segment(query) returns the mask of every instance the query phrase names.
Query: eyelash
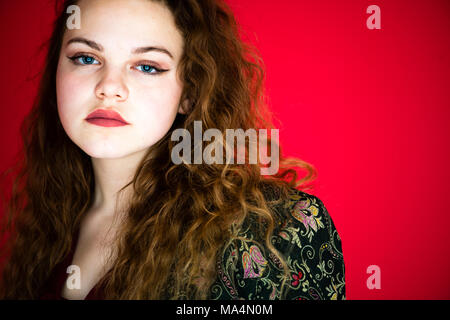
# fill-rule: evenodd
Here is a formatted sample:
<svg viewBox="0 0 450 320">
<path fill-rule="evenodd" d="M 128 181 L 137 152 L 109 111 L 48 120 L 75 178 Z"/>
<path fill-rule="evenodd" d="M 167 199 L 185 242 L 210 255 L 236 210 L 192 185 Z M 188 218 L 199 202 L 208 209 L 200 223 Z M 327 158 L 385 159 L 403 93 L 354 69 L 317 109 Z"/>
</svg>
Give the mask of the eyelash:
<svg viewBox="0 0 450 320">
<path fill-rule="evenodd" d="M 78 59 L 83 58 L 90 58 L 94 60 L 97 60 L 92 56 L 84 54 L 79 54 L 81 55 L 76 55 L 71 57 L 67 57 L 76 65 L 83 66 L 89 65 L 93 65 L 93 63 L 81 63 L 77 61 Z M 142 71 L 140 71 L 146 75 L 159 75 L 169 70 L 160 69 L 152 65 L 148 64 L 139 64 L 138 67 L 144 66 L 148 66 L 151 68 L 156 70 L 156 72 L 154 73 Z"/>
</svg>

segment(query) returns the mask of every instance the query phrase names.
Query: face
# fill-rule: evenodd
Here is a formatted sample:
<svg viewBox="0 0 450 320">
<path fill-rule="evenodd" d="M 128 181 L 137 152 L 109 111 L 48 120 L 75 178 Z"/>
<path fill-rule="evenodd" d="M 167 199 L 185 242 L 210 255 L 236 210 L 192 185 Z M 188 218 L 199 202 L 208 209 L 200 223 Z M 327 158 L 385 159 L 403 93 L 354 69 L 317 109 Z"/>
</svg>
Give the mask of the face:
<svg viewBox="0 0 450 320">
<path fill-rule="evenodd" d="M 161 4 L 146 0 L 81 0 L 78 4 L 81 14 L 81 29 L 66 30 L 64 37 L 57 70 L 56 83 L 58 114 L 64 129 L 71 140 L 90 156 L 96 158 L 117 158 L 144 151 L 157 142 L 168 132 L 178 112 L 185 113 L 180 100 L 183 86 L 177 75 L 177 67 L 183 51 L 184 42 L 181 34 L 175 26 L 174 18 L 170 10 Z M 121 126 L 100 126 L 102 120 L 92 121 L 85 120 L 92 112 L 99 109 L 115 111 L 129 124 Z M 151 47 L 156 47 L 161 50 L 152 50 Z"/>
</svg>

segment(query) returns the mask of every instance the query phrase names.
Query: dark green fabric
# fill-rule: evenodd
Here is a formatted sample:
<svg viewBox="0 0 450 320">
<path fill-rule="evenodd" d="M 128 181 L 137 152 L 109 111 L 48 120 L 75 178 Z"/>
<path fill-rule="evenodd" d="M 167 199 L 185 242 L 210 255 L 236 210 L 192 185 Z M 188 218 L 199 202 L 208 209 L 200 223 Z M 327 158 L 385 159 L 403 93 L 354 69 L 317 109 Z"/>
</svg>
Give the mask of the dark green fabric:
<svg viewBox="0 0 450 320">
<path fill-rule="evenodd" d="M 287 263 L 290 271 L 284 290 L 280 291 L 283 274 L 281 264 L 265 245 L 258 232 L 258 222 L 253 218 L 249 217 L 238 234 L 247 240 L 233 240 L 225 245 L 216 265 L 218 274 L 217 280 L 211 287 L 209 299 L 227 300 L 231 299 L 262 300 L 280 299 L 285 300 L 312 300 L 345 299 L 345 268 L 340 237 L 328 212 L 321 200 L 317 197 L 296 189 L 291 189 L 291 194 L 288 200 L 272 207 L 274 211 L 280 218 L 270 241 L 282 255 Z"/>
</svg>

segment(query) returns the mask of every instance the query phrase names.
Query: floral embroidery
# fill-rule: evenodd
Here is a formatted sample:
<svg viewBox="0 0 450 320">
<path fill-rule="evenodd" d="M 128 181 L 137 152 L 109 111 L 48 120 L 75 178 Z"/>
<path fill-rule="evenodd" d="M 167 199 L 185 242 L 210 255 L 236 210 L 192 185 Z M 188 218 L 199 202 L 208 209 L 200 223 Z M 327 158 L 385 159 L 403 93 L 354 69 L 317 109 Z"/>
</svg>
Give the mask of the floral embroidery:
<svg viewBox="0 0 450 320">
<path fill-rule="evenodd" d="M 253 228 L 255 222 L 251 221 L 243 228 L 238 233 L 241 240 L 231 241 L 224 247 L 223 254 L 219 256 L 217 264 L 218 272 L 218 278 L 211 288 L 210 299 L 271 299 L 314 300 L 322 299 L 339 300 L 345 299 L 345 268 L 343 256 L 341 239 L 327 210 L 319 198 L 293 188 L 290 198 L 272 208 L 283 217 L 271 238 L 271 243 L 282 255 L 290 271 L 290 278 L 284 279 L 282 264 L 279 259 L 265 247 L 264 243 L 255 240 L 256 235 Z M 285 285 L 282 291 L 280 284 L 284 281 Z"/>
<path fill-rule="evenodd" d="M 260 249 L 254 245 L 250 247 L 250 253 L 247 251 L 244 252 L 242 258 L 244 269 L 244 278 L 255 278 L 261 276 L 267 264 L 267 260 L 262 256 Z M 258 272 L 255 271 L 258 270 Z"/>
<path fill-rule="evenodd" d="M 316 201 L 308 199 L 305 200 L 302 200 L 296 203 L 292 211 L 292 216 L 303 224 L 306 229 L 307 235 L 310 241 L 314 234 L 314 232 L 317 232 L 319 228 L 325 228 L 321 220 L 323 218 L 319 216 L 319 210 Z"/>
<path fill-rule="evenodd" d="M 291 285 L 295 287 L 298 286 L 299 282 L 303 277 L 303 275 L 302 271 L 300 271 L 296 274 L 294 274 L 292 275 L 293 281 L 292 280 Z"/>
</svg>

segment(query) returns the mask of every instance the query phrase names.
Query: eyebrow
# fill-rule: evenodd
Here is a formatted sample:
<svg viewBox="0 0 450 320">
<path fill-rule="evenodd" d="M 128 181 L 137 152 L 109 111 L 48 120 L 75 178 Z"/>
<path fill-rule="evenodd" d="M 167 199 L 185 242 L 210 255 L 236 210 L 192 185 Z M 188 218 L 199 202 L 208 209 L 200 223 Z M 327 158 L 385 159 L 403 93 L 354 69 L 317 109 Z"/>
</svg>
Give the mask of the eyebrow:
<svg viewBox="0 0 450 320">
<path fill-rule="evenodd" d="M 134 48 L 132 51 L 133 54 L 142 54 L 147 52 L 154 51 L 166 54 L 171 58 L 174 59 L 173 55 L 169 52 L 166 48 L 158 46 L 148 46 L 146 47 L 142 47 Z M 85 38 L 80 37 L 77 37 L 70 39 L 67 44 L 67 46 L 72 43 L 82 43 L 96 50 L 101 52 L 104 50 L 102 46 L 96 42 Z"/>
</svg>

